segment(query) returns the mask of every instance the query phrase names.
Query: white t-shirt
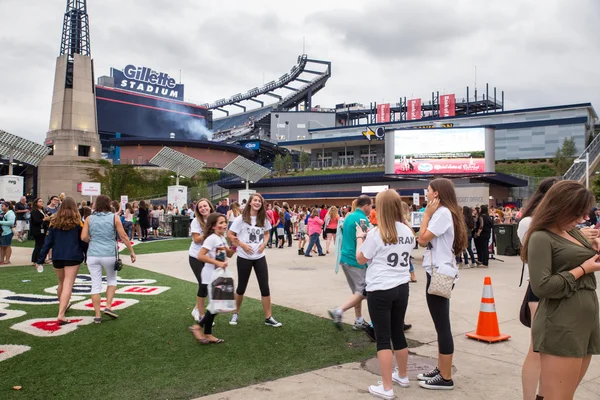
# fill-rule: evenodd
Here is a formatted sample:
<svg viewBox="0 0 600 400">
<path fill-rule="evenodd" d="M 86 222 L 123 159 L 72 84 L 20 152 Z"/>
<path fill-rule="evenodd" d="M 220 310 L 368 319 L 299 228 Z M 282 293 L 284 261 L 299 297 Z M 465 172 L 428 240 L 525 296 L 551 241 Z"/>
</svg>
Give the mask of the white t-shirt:
<svg viewBox="0 0 600 400">
<path fill-rule="evenodd" d="M 532 222 L 532 217 L 526 217 L 521 219 L 518 225 L 517 234 L 518 237 L 521 243 L 522 245 L 524 241 L 528 231 Z M 529 275 L 528 264 L 525 264 L 524 275 L 523 277 L 524 281 L 529 280 Z"/>
<path fill-rule="evenodd" d="M 368 232 L 366 239 L 359 249 L 368 260 L 368 267 L 366 271 L 366 290 L 369 292 L 381 290 L 388 290 L 410 281 L 410 256 L 415 244 L 415 238 L 413 232 L 405 225 L 396 221 L 396 228 L 398 236 L 398 244 L 384 244 L 380 232 L 379 228 L 375 228 Z"/>
<path fill-rule="evenodd" d="M 458 274 L 455 257 L 453 253 L 454 233 L 454 228 L 451 211 L 442 205 L 435 212 L 429 222 L 427 230 L 434 234 L 434 238 L 430 242 L 425 252 L 422 265 L 425 267 L 428 274 L 432 275 L 432 264 L 438 267 L 438 272 L 445 275 L 452 276 L 457 276 Z"/>
<path fill-rule="evenodd" d="M 192 257 L 197 258 L 201 248 L 202 248 L 202 244 L 200 243 L 195 243 L 193 239 L 192 240 L 189 250 L 189 255 Z M 203 234 L 203 231 L 200 224 L 199 220 L 196 218 L 194 218 L 191 223 L 191 232 L 192 234 L 197 233 L 201 235 Z"/>
<path fill-rule="evenodd" d="M 265 218 L 264 227 L 256 227 L 256 217 L 251 217 L 251 224 L 247 224 L 243 220 L 242 214 L 241 216 L 236 217 L 229 229 L 236 234 L 239 240 L 247 244 L 252 248 L 253 252 L 252 254 L 248 254 L 238 245 L 237 250 L 238 256 L 250 260 L 256 260 L 264 257 L 264 252 L 259 254 L 258 251 L 259 247 L 264 243 L 265 232 L 271 230 L 272 228 L 271 224 L 267 218 Z"/>
<path fill-rule="evenodd" d="M 227 248 L 227 244 L 225 238 L 214 233 L 213 233 L 204 241 L 201 247 L 208 250 L 207 256 L 215 260 L 219 253 L 223 253 L 224 261 L 227 257 L 225 250 L 223 250 Z M 212 274 L 215 269 L 215 265 L 210 263 L 206 263 L 202 269 L 201 278 L 203 284 L 210 284 Z M 221 251 L 217 249 L 222 248 Z"/>
</svg>

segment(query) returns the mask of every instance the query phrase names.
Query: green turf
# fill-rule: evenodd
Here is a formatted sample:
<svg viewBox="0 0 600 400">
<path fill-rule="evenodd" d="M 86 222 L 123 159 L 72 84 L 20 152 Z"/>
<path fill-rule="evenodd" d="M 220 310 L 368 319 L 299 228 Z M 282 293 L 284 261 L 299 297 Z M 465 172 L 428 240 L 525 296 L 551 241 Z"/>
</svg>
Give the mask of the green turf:
<svg viewBox="0 0 600 400">
<path fill-rule="evenodd" d="M 11 243 L 11 246 L 14 247 L 33 248 L 34 248 L 35 242 L 34 240 L 28 240 L 21 243 L 20 243 L 15 239 L 13 239 Z"/>
<path fill-rule="evenodd" d="M 0 322 L 0 343 L 32 346 L 30 351 L 0 363 L 0 399 L 189 399 L 333 365 L 367 359 L 375 355 L 375 346 L 360 332 L 353 331 L 347 326 L 340 332 L 334 329 L 330 321 L 284 307 L 274 306 L 274 316 L 285 325 L 276 329 L 264 325 L 262 309 L 258 301 L 246 298 L 241 311 L 239 325 L 231 326 L 227 323 L 229 315 L 217 315 L 214 334 L 226 340 L 222 345 L 199 345 L 186 328 L 191 324 L 190 308 L 195 302 L 196 284 L 127 266 L 119 275 L 125 278 L 149 278 L 157 280 L 157 285 L 170 286 L 170 290 L 156 296 L 119 296 L 139 299 L 139 303 L 119 312 L 120 319 L 79 327 L 76 332 L 52 338 L 42 338 L 9 329 L 10 325 L 32 318 L 55 317 L 57 305 L 32 306 L 11 304 L 10 308 L 28 311 L 25 317 Z M 0 268 L 0 288 L 20 293 L 43 293 L 43 289 L 56 284 L 55 274 L 48 267 L 42 275 L 30 267 Z M 93 316 L 93 312 L 72 310 L 67 316 Z M 13 386 L 23 386 L 20 391 L 13 390 Z M 87 273 L 83 266 L 80 273 Z"/>
<path fill-rule="evenodd" d="M 190 248 L 191 238 L 183 238 L 181 239 L 169 239 L 147 242 L 149 243 L 141 243 L 135 246 L 134 250 L 137 255 L 146 254 L 162 253 L 167 252 L 187 250 Z M 125 255 L 129 255 L 129 249 L 125 249 L 119 254 Z"/>
</svg>

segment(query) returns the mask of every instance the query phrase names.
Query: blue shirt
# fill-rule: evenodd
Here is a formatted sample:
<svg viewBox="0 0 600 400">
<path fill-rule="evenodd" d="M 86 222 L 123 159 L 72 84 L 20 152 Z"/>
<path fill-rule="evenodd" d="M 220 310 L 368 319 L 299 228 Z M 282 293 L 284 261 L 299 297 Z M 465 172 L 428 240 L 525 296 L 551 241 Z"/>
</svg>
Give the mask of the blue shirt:
<svg viewBox="0 0 600 400">
<path fill-rule="evenodd" d="M 114 214 L 103 212 L 99 213 L 95 212 L 89 218 L 89 233 L 90 239 L 88 251 L 88 256 L 101 257 L 108 257 L 117 255 L 116 245 L 115 218 Z"/>
<path fill-rule="evenodd" d="M 69 230 L 62 230 L 50 226 L 49 231 L 39 255 L 37 261 L 38 264 L 43 264 L 46 256 L 51 248 L 53 250 L 52 259 L 58 261 L 63 260 L 76 261 L 80 263 L 83 262 L 87 245 L 86 243 L 81 241 L 80 239 L 82 228 L 81 226 L 77 226 Z"/>
<path fill-rule="evenodd" d="M 357 268 L 363 269 L 367 266 L 359 264 L 356 259 L 356 249 L 357 245 L 356 238 L 356 224 L 363 220 L 366 222 L 367 226 L 369 226 L 369 220 L 362 209 L 356 209 L 355 211 L 347 215 L 342 228 L 342 245 L 340 262 Z"/>
<path fill-rule="evenodd" d="M 12 210 L 8 210 L 0 222 L 0 225 L 2 229 L 2 236 L 4 236 L 8 235 L 12 233 L 12 228 L 15 224 L 15 218 L 16 220 L 15 214 Z"/>
</svg>

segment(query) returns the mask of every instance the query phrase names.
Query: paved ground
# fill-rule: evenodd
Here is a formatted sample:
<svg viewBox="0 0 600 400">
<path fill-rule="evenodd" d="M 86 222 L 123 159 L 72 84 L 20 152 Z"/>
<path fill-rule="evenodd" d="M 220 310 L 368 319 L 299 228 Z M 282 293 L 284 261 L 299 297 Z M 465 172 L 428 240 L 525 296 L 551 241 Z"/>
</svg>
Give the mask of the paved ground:
<svg viewBox="0 0 600 400">
<path fill-rule="evenodd" d="M 525 289 L 517 287 L 522 263 L 515 257 L 500 257 L 504 262 L 492 261 L 489 269 L 462 270 L 460 279 L 454 291 L 451 306 L 452 327 L 455 338 L 455 391 L 441 393 L 423 390 L 413 381 L 408 389 L 394 388 L 397 396 L 410 395 L 424 399 L 520 399 L 520 369 L 529 344 L 529 331 L 518 322 L 518 312 Z M 327 318 L 327 310 L 344 302 L 350 294 L 343 273 L 334 274 L 334 256 L 306 258 L 297 255 L 297 248 L 267 249 L 273 303 L 301 310 Z M 302 399 L 371 399 L 366 388 L 380 379 L 357 362 L 328 368 L 202 398 L 206 400 L 217 400 L 285 398 L 289 400 Z M 407 319 L 413 326 L 406 336 L 426 344 L 410 351 L 420 356 L 435 357 L 437 353 L 436 333 L 425 303 L 425 271 L 417 266 L 418 282 L 410 285 L 411 291 Z M 464 334 L 475 329 L 479 310 L 483 278 L 491 275 L 501 332 L 512 335 L 509 341 L 491 345 L 466 339 Z M 138 256 L 138 267 L 195 282 L 194 275 L 189 267 L 187 251 Z M 600 395 L 600 359 L 596 358 L 592 363 L 584 381 L 576 394 L 576 400 L 598 399 Z M 26 265 L 31 250 L 14 248 L 13 265 Z M 260 298 L 256 279 L 251 279 L 247 293 L 249 297 Z M 354 318 L 350 310 L 345 316 L 348 323 Z M 190 294 L 190 306 L 194 301 L 194 294 Z M 367 315 L 366 302 L 362 310 Z M 285 325 L 280 329 L 285 335 Z M 420 250 L 414 256 L 419 259 Z M 235 259 L 229 263 L 235 267 Z M 285 318 L 279 319 L 285 324 Z"/>
</svg>

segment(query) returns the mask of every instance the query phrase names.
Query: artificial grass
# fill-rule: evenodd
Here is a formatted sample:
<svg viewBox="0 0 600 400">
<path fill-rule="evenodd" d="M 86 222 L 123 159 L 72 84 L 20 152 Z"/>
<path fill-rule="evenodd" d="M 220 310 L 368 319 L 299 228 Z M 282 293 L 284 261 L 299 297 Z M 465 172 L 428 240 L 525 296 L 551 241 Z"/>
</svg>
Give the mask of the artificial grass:
<svg viewBox="0 0 600 400">
<path fill-rule="evenodd" d="M 10 305 L 9 309 L 26 310 L 26 316 L 0 322 L 0 343 L 30 345 L 32 350 L 0 363 L 0 399 L 189 399 L 338 364 L 363 360 L 376 355 L 375 345 L 362 333 L 353 331 L 347 326 L 342 332 L 337 331 L 328 320 L 288 308 L 273 306 L 273 315 L 285 326 L 278 328 L 264 326 L 261 303 L 252 299 L 244 300 L 238 326 L 228 325 L 229 314 L 218 315 L 213 333 L 227 342 L 219 345 L 199 345 L 187 330 L 192 321 L 190 313 L 195 302 L 196 284 L 127 266 L 118 274 L 123 278 L 141 278 L 156 279 L 156 285 L 172 287 L 167 292 L 154 296 L 117 295 L 118 297 L 139 299 L 139 303 L 119 311 L 120 318 L 115 321 L 106 320 L 100 325 L 81 326 L 74 332 L 61 336 L 44 338 L 9 329 L 13 324 L 32 318 L 55 317 L 57 305 Z M 44 294 L 43 289 L 56 285 L 56 277 L 50 268 L 40 275 L 31 267 L 8 267 L 0 269 L 0 288 L 22 294 L 29 293 Z M 92 311 L 71 310 L 66 316 L 94 316 Z M 22 386 L 21 390 L 15 391 L 12 386 Z M 83 266 L 79 273 L 88 273 Z"/>
<path fill-rule="evenodd" d="M 137 244 L 134 248 L 136 255 L 160 253 L 176 251 L 188 250 L 191 242 L 191 238 L 184 238 L 180 239 L 168 239 L 155 241 L 144 243 Z M 129 255 L 130 253 L 126 247 L 124 250 L 119 253 L 122 255 Z"/>
<path fill-rule="evenodd" d="M 17 247 L 30 248 L 34 248 L 35 244 L 35 241 L 33 240 L 27 240 L 23 242 L 19 243 L 16 239 L 13 239 L 11 243 L 11 247 Z"/>
</svg>

